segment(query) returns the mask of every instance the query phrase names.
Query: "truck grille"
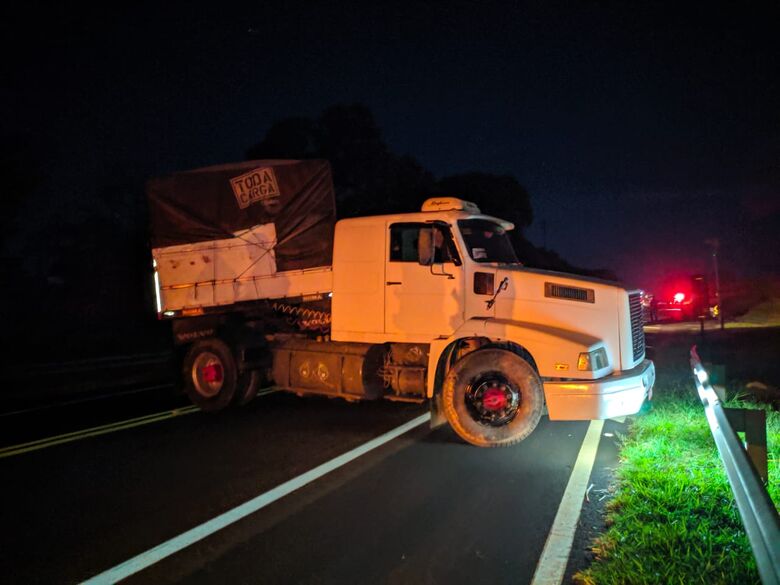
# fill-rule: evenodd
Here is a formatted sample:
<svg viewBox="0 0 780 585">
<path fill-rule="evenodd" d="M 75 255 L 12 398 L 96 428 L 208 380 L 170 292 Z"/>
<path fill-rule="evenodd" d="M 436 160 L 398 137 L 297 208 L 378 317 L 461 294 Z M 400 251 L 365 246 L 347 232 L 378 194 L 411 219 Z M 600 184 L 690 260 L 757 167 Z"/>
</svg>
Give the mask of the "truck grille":
<svg viewBox="0 0 780 585">
<path fill-rule="evenodd" d="M 643 327 L 644 323 L 643 316 L 643 312 L 641 302 L 641 293 L 635 292 L 629 294 L 629 303 L 631 326 L 633 357 L 635 362 L 643 357 L 645 353 L 645 339 Z"/>
</svg>

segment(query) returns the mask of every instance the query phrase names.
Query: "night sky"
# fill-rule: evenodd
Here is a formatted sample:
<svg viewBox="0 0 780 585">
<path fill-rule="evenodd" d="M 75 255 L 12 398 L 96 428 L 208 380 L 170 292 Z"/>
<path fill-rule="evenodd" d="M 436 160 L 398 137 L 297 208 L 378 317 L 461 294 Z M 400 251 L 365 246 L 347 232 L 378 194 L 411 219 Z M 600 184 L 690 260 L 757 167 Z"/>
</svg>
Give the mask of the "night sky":
<svg viewBox="0 0 780 585">
<path fill-rule="evenodd" d="M 22 226 L 44 214 L 83 206 L 101 186 L 125 180 L 140 183 L 157 174 L 241 159 L 275 121 L 288 116 L 318 116 L 328 105 L 362 103 L 371 109 L 392 152 L 411 155 L 437 176 L 474 171 L 513 175 L 529 190 L 536 220 L 525 233 L 536 245 L 546 245 L 577 266 L 614 269 L 626 284 L 652 288 L 666 271 L 706 271 L 709 258 L 705 237 L 721 238 L 723 270 L 741 276 L 780 275 L 780 18 L 768 7 L 705 3 L 682 9 L 675 3 L 579 2 L 515 3 L 451 2 L 387 9 L 364 5 L 256 3 L 250 12 L 224 7 L 218 15 L 171 8 L 112 14 L 38 10 L 2 19 L 5 70 L 2 94 L 4 141 L 22 141 L 38 155 L 43 177 L 35 195 L 19 212 Z M 15 238 L 17 250 L 27 233 L 23 227 Z"/>
</svg>

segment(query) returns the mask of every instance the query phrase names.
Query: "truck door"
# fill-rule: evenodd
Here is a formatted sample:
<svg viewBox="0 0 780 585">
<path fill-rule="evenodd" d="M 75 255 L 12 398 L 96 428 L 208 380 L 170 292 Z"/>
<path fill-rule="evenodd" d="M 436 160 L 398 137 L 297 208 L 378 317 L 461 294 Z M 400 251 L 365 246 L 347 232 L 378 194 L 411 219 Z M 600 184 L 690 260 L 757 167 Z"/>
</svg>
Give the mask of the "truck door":
<svg viewBox="0 0 780 585">
<path fill-rule="evenodd" d="M 462 263 L 452 238 L 449 226 L 443 223 L 419 222 L 390 222 L 387 226 L 389 233 L 385 277 L 385 332 L 392 335 L 393 340 L 402 341 L 427 342 L 436 337 L 450 335 L 464 321 L 464 296 Z"/>
</svg>

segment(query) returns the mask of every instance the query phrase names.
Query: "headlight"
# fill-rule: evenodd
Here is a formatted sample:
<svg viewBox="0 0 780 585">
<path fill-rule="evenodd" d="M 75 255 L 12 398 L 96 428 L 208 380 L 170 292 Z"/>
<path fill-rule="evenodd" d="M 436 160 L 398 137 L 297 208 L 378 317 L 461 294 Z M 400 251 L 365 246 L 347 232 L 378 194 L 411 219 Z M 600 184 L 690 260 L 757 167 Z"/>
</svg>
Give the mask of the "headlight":
<svg viewBox="0 0 780 585">
<path fill-rule="evenodd" d="M 577 368 L 581 371 L 596 371 L 604 368 L 609 365 L 607 355 L 605 348 L 602 347 L 590 352 L 584 352 L 579 354 Z"/>
</svg>

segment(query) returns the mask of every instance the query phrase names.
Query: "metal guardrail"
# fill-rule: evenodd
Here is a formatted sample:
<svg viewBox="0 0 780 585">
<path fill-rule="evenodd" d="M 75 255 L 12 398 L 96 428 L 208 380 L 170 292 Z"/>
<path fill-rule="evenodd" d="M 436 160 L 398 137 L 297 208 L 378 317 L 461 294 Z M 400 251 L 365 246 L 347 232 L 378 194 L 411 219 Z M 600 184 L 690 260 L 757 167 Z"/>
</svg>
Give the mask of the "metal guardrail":
<svg viewBox="0 0 780 585">
<path fill-rule="evenodd" d="M 760 442 L 763 431 L 763 473 L 766 480 L 766 436 L 764 412 L 759 410 L 729 409 L 723 407 L 718 396 L 710 383 L 709 376 L 702 364 L 694 345 L 689 355 L 698 393 L 705 410 L 707 419 L 723 463 L 756 561 L 759 574 L 764 585 L 780 585 L 780 519 L 757 470 L 747 454 L 752 451 L 753 461 L 761 465 L 762 448 Z M 746 434 L 748 452 L 743 446 L 734 426 L 734 421 L 743 421 Z M 748 413 L 760 413 L 758 418 Z"/>
</svg>

